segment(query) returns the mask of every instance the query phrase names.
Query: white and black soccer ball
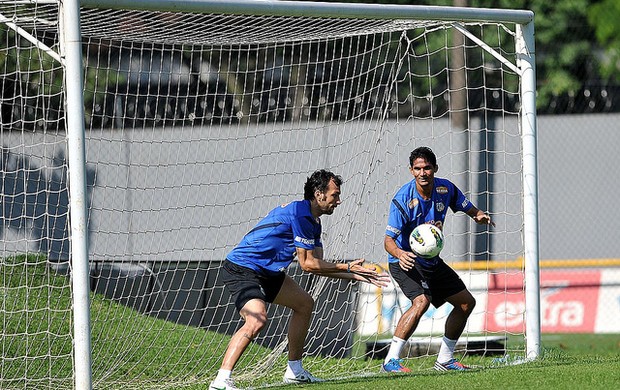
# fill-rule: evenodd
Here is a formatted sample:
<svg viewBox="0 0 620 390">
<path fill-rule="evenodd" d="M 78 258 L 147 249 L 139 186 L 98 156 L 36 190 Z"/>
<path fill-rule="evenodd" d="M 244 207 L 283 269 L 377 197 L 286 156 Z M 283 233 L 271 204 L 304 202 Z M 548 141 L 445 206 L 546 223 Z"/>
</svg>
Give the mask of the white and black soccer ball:
<svg viewBox="0 0 620 390">
<path fill-rule="evenodd" d="M 442 251 L 444 244 L 444 237 L 441 229 L 431 224 L 423 224 L 417 226 L 410 235 L 409 240 L 410 246 L 413 252 L 420 257 L 425 258 L 432 258 L 438 255 Z"/>
</svg>

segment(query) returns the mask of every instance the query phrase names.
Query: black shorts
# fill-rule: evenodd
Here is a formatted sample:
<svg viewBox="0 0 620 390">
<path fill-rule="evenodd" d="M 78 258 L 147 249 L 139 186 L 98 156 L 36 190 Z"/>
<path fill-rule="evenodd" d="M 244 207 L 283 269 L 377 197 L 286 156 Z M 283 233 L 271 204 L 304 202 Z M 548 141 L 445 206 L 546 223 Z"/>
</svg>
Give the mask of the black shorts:
<svg viewBox="0 0 620 390">
<path fill-rule="evenodd" d="M 389 263 L 389 267 L 391 275 L 398 284 L 403 293 L 408 299 L 412 300 L 418 296 L 424 294 L 429 296 L 434 307 L 438 308 L 445 303 L 447 298 L 466 289 L 465 285 L 456 272 L 443 261 L 439 261 L 436 265 L 431 268 L 425 268 L 416 263 L 414 268 L 408 271 L 403 270 L 398 263 Z"/>
<path fill-rule="evenodd" d="M 260 299 L 266 302 L 270 303 L 274 301 L 282 286 L 286 275 L 284 272 L 279 272 L 268 275 L 263 275 L 249 268 L 238 265 L 226 259 L 223 264 L 222 280 L 229 291 L 235 303 L 236 308 L 240 311 L 247 302 L 252 299 Z"/>
</svg>

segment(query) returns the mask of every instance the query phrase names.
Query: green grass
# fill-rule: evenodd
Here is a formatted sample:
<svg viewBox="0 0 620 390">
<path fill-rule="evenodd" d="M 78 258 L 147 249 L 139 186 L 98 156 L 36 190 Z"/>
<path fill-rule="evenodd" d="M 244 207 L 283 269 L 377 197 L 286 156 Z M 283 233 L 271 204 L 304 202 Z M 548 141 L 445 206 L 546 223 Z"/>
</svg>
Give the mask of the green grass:
<svg viewBox="0 0 620 390">
<path fill-rule="evenodd" d="M 354 372 L 366 374 L 344 380 L 331 380 L 325 383 L 300 386 L 277 386 L 285 367 L 285 356 L 279 356 L 269 374 L 254 382 L 241 382 L 242 385 L 262 386 L 269 383 L 271 388 L 306 388 L 315 390 L 351 388 L 377 390 L 418 388 L 427 389 L 615 389 L 620 383 L 620 334 L 595 335 L 589 334 L 543 335 L 541 357 L 535 361 L 518 365 L 491 365 L 492 357 L 466 356 L 462 361 L 485 368 L 462 373 L 438 373 L 432 370 L 433 358 L 415 358 L 406 362 L 414 370 L 412 374 L 402 375 L 378 374 L 380 361 L 326 359 L 311 357 L 305 359 L 305 366 L 317 374 L 330 378 L 343 378 Z M 217 370 L 228 341 L 227 336 L 150 317 L 101 296 L 93 295 L 91 304 L 93 364 L 93 381 L 96 388 L 138 389 L 169 388 L 193 390 L 204 389 Z M 4 259 L 0 263 L 0 285 L 3 297 L 0 315 L 3 328 L 0 337 L 2 356 L 0 363 L 0 388 L 72 388 L 71 327 L 69 279 L 52 273 L 45 266 L 45 260 L 37 257 L 24 258 Z M 250 367 L 271 352 L 253 344 L 240 361 L 236 374 L 251 374 Z"/>
<path fill-rule="evenodd" d="M 227 336 L 190 326 L 181 325 L 146 315 L 100 295 L 91 294 L 91 339 L 93 384 L 95 388 L 117 389 L 140 388 L 179 388 L 181 382 L 207 382 L 216 371 L 229 339 Z M 46 266 L 46 258 L 39 256 L 16 256 L 0 260 L 0 327 L 0 389 L 26 388 L 31 389 L 60 389 L 73 387 L 72 327 L 70 278 L 56 274 Z M 270 354 L 270 350 L 252 344 L 239 365 L 241 370 Z"/>
<path fill-rule="evenodd" d="M 421 369 L 409 374 L 377 374 L 372 376 L 294 387 L 316 390 L 341 389 L 345 387 L 357 389 L 387 390 L 400 389 L 494 389 L 534 389 L 538 390 L 549 389 L 617 389 L 620 384 L 620 335 L 616 334 L 595 335 L 591 334 L 549 334 L 542 337 L 543 346 L 541 358 L 524 364 L 495 366 L 473 370 L 469 372 L 440 373 L 428 368 Z M 294 388 L 293 386 L 277 386 L 276 389 Z"/>
<path fill-rule="evenodd" d="M 2 299 L 0 313 L 2 332 L 0 336 L 0 345 L 2 349 L 2 359 L 0 363 L 0 387 L 16 386 L 26 377 L 35 381 L 46 381 L 52 371 L 57 381 L 70 380 L 72 376 L 71 360 L 72 342 L 69 333 L 72 325 L 70 312 L 66 309 L 71 307 L 71 297 L 66 278 L 51 275 L 45 266 L 46 260 L 39 256 L 17 256 L 0 261 L 0 287 L 2 291 Z M 58 309 L 50 311 L 50 307 Z"/>
</svg>

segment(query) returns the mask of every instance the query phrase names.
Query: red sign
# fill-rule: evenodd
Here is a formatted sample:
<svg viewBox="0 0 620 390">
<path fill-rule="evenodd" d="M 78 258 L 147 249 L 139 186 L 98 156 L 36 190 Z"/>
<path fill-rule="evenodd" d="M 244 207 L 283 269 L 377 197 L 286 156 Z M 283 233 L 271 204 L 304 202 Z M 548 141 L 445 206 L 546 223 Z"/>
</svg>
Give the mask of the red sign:
<svg viewBox="0 0 620 390">
<path fill-rule="evenodd" d="M 594 270 L 556 271 L 541 271 L 540 277 L 541 331 L 545 333 L 594 332 L 601 276 L 601 271 Z M 490 274 L 487 308 L 487 331 L 493 331 L 524 332 L 526 315 L 524 293 L 524 273 L 503 273 L 501 274 Z"/>
</svg>

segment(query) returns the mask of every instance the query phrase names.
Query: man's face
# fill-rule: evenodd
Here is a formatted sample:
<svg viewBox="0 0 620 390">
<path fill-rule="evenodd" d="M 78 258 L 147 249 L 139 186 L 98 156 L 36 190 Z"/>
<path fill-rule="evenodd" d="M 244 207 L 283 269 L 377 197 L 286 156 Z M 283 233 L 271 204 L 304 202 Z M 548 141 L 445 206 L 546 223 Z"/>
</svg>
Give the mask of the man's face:
<svg viewBox="0 0 620 390">
<path fill-rule="evenodd" d="M 337 206 L 341 203 L 340 198 L 340 187 L 335 184 L 331 179 L 324 194 L 318 191 L 315 193 L 315 197 L 320 210 L 322 214 L 331 215 L 334 211 Z"/>
<path fill-rule="evenodd" d="M 433 184 L 434 179 L 434 175 L 436 171 L 436 167 L 423 158 L 418 158 L 412 163 L 414 164 L 410 167 L 410 171 L 414 177 L 418 186 L 424 187 Z"/>
</svg>

